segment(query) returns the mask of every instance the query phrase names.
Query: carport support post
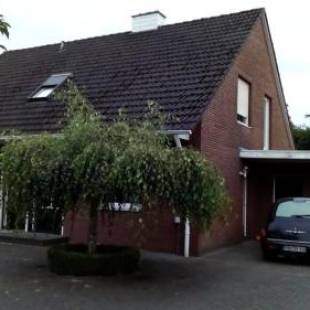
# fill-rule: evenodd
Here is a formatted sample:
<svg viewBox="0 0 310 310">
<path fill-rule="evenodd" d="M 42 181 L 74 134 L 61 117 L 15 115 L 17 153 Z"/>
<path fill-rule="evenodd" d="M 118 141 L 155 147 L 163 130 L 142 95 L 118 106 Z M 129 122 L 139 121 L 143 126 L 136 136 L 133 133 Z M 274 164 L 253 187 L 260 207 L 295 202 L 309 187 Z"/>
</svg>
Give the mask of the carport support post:
<svg viewBox="0 0 310 310">
<path fill-rule="evenodd" d="M 247 181 L 248 173 L 248 167 L 246 166 L 244 166 L 243 171 L 240 172 L 240 175 L 244 178 L 243 187 L 243 225 L 243 234 L 246 239 L 247 236 L 247 187 L 248 179 Z"/>
</svg>

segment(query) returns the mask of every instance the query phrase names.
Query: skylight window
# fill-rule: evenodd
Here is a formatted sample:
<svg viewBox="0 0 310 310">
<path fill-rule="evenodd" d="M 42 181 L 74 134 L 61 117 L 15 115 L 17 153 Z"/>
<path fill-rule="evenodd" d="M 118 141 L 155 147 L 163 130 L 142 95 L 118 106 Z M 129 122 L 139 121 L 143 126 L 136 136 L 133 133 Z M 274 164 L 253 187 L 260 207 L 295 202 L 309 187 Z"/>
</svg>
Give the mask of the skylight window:
<svg viewBox="0 0 310 310">
<path fill-rule="evenodd" d="M 62 74 L 55 74 L 51 75 L 48 79 L 44 81 L 41 85 L 30 97 L 30 99 L 35 100 L 46 99 L 61 85 L 66 81 L 66 79 L 72 75 L 71 73 L 64 73 Z"/>
<path fill-rule="evenodd" d="M 53 91 L 54 89 L 54 87 L 43 87 L 39 89 L 32 97 L 33 98 L 45 98 L 49 96 Z"/>
</svg>

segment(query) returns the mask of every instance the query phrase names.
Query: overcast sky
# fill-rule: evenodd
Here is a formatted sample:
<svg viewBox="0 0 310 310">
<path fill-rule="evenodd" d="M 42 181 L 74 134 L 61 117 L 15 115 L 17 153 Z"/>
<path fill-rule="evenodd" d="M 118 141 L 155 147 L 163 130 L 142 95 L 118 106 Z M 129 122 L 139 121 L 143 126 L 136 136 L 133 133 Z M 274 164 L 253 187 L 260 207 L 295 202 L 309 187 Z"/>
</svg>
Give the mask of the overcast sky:
<svg viewBox="0 0 310 310">
<path fill-rule="evenodd" d="M 12 27 L 10 41 L 0 39 L 9 49 L 16 49 L 94 36 L 130 30 L 131 26 L 131 15 L 152 10 L 161 10 L 167 17 L 167 23 L 172 23 L 260 7 L 266 7 L 272 35 L 274 42 L 287 103 L 292 120 L 297 124 L 305 123 L 310 125 L 310 119 L 305 119 L 303 114 L 310 113 L 310 30 L 309 0 L 282 1 L 278 0 L 192 0 L 188 1 L 178 0 L 112 0 L 108 1 L 100 0 L 55 0 L 51 1 L 39 0 L 0 0 L 0 14 L 4 14 Z"/>
</svg>

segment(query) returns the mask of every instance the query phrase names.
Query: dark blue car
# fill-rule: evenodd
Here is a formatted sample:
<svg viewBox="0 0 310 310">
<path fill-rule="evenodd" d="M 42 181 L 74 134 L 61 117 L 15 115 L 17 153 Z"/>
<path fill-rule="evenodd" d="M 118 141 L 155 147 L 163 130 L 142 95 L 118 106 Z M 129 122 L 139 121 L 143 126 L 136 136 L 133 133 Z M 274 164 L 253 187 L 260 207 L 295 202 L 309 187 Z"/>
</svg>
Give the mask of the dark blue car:
<svg viewBox="0 0 310 310">
<path fill-rule="evenodd" d="M 262 230 L 261 235 L 261 243 L 263 254 L 266 259 L 273 259 L 279 255 L 292 256 L 304 256 L 310 253 L 310 198 L 285 198 L 277 201 L 274 206 L 270 219 L 265 229 Z"/>
</svg>

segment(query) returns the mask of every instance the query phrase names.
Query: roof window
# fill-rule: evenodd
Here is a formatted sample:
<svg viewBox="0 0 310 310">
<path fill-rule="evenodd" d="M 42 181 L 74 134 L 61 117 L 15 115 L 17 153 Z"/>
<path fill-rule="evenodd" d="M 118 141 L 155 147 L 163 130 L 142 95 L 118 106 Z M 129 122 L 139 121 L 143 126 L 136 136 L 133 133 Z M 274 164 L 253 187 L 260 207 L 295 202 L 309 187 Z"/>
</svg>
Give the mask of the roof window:
<svg viewBox="0 0 310 310">
<path fill-rule="evenodd" d="M 63 73 L 61 74 L 54 74 L 52 75 L 46 80 L 41 84 L 41 86 L 36 89 L 29 98 L 31 100 L 39 100 L 46 99 L 61 85 L 65 82 L 68 77 L 72 76 L 72 74 L 70 73 Z"/>
</svg>

